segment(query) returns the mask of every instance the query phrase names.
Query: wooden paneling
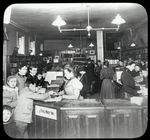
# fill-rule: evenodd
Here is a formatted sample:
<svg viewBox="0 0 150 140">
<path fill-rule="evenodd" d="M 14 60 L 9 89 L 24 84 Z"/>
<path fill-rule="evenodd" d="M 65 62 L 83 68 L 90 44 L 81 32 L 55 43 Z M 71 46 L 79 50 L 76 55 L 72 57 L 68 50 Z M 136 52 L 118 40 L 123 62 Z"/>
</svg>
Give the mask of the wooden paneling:
<svg viewBox="0 0 150 140">
<path fill-rule="evenodd" d="M 88 102 L 87 100 L 79 101 L 81 100 L 75 101 L 70 101 L 54 103 L 35 102 L 34 106 L 36 105 L 48 108 L 52 108 L 57 110 L 57 119 L 55 120 L 48 118 L 35 115 L 35 110 L 33 110 L 33 123 L 30 124 L 28 128 L 30 138 L 135 138 L 139 137 L 143 135 L 147 129 L 147 121 L 148 123 L 147 114 L 147 106 L 139 106 L 132 104 L 127 100 L 108 100 L 104 101 L 104 106 L 103 106 L 97 102 L 91 101 L 91 103 L 89 98 Z"/>
<path fill-rule="evenodd" d="M 148 113 L 146 108 L 143 108 L 142 111 L 142 117 L 143 131 L 143 135 L 145 133 L 147 129 L 148 119 Z"/>
<path fill-rule="evenodd" d="M 108 134 L 107 136 L 111 138 L 134 138 L 139 137 L 143 134 L 142 123 L 142 113 L 141 109 L 112 109 L 108 109 L 104 112 L 106 113 L 105 116 L 108 122 L 107 123 L 107 128 Z"/>
<path fill-rule="evenodd" d="M 104 137 L 104 123 L 105 125 L 104 118 L 104 111 L 102 110 L 81 110 L 75 111 L 77 110 L 73 110 L 69 111 L 63 111 L 62 114 L 61 119 L 62 119 L 61 123 L 62 137 L 65 138 L 99 138 Z"/>
<path fill-rule="evenodd" d="M 30 138 L 59 138 L 60 136 L 60 119 L 54 120 L 47 118 L 35 115 L 35 109 L 34 107 L 33 114 L 33 122 L 29 125 L 28 130 Z M 57 113 L 60 118 L 59 110 L 57 110 Z"/>
</svg>

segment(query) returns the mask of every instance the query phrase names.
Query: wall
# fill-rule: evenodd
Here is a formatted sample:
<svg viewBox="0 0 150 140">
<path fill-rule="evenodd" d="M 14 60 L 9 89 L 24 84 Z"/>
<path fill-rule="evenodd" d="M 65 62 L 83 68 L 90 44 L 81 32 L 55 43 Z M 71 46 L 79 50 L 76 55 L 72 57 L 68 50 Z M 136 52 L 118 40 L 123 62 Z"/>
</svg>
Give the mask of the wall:
<svg viewBox="0 0 150 140">
<path fill-rule="evenodd" d="M 21 34 L 25 36 L 25 55 L 28 56 L 29 54 L 29 47 L 28 38 L 30 37 L 31 40 L 34 40 L 35 38 L 35 34 L 32 33 L 18 27 L 11 24 L 7 24 L 9 25 L 4 25 L 5 29 L 6 27 L 6 32 L 8 36 L 9 39 L 7 45 L 7 50 L 6 55 L 12 55 L 13 51 L 17 44 L 17 31 L 20 35 Z M 44 42 L 43 41 L 42 38 L 36 36 L 36 44 L 35 48 L 36 52 L 34 53 L 39 54 L 40 50 L 39 49 L 40 44 Z"/>
<path fill-rule="evenodd" d="M 125 33 L 124 37 L 122 38 L 123 40 L 123 45 L 122 49 L 128 49 L 132 47 L 130 46 L 133 42 L 134 43 L 137 45 L 134 47 L 142 47 L 146 46 L 147 48 L 148 44 L 148 21 L 145 21 L 145 22 L 136 26 L 132 28 L 126 32 Z"/>
<path fill-rule="evenodd" d="M 44 43 L 44 51 L 53 50 L 67 50 L 70 43 L 71 44 L 72 44 L 74 48 L 86 48 L 90 46 L 88 45 L 92 42 L 94 44 L 94 48 L 98 48 L 96 46 L 96 38 L 89 38 L 91 39 L 85 38 L 81 38 L 81 39 L 76 37 L 76 39 L 74 36 L 74 38 L 66 40 L 45 40 Z"/>
</svg>

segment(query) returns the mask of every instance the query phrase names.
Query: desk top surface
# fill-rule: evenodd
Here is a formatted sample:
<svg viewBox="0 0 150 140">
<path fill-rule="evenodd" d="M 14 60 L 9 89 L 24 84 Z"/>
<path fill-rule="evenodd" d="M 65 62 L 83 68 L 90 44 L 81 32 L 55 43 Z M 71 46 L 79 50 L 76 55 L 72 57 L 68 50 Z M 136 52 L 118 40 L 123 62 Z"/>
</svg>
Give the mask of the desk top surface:
<svg viewBox="0 0 150 140">
<path fill-rule="evenodd" d="M 145 102 L 140 105 L 136 105 L 135 103 L 131 103 L 130 100 L 116 99 L 97 100 L 95 99 L 83 99 L 73 100 L 69 100 L 63 99 L 63 100 L 56 102 L 50 102 L 38 101 L 34 101 L 34 104 L 37 105 L 43 106 L 47 107 L 58 108 L 61 110 L 76 109 L 102 109 L 106 108 L 107 109 L 124 108 L 128 109 L 126 108 L 136 108 L 134 109 L 138 108 L 140 109 L 141 108 L 147 108 L 147 102 L 146 98 L 144 101 Z"/>
</svg>

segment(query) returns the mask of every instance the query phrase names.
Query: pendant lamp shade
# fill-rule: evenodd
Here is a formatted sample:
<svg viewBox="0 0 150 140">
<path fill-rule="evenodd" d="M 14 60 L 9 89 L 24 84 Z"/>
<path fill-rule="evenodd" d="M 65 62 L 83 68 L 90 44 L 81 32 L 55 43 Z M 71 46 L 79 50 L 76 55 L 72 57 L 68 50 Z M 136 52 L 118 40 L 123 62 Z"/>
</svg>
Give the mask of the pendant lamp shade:
<svg viewBox="0 0 150 140">
<path fill-rule="evenodd" d="M 66 25 L 66 22 L 63 20 L 62 20 L 60 16 L 57 16 L 56 20 L 52 23 L 52 25 L 57 26 L 58 26 L 59 30 L 61 26 Z"/>
<path fill-rule="evenodd" d="M 92 47 L 94 46 L 92 42 L 89 46 Z"/>
<path fill-rule="evenodd" d="M 112 22 L 110 23 L 119 25 L 125 23 L 125 20 L 122 18 L 121 17 L 118 13 L 116 17 Z"/>
<path fill-rule="evenodd" d="M 74 47 L 70 44 L 68 47 L 69 48 L 70 48 Z"/>
</svg>

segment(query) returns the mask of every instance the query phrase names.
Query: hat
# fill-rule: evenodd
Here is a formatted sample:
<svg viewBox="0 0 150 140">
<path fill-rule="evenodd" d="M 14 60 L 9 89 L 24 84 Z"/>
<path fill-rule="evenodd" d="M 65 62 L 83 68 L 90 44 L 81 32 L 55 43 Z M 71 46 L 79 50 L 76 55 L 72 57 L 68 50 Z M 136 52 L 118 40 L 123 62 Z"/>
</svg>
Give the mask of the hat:
<svg viewBox="0 0 150 140">
<path fill-rule="evenodd" d="M 13 78 L 17 79 L 15 75 L 11 75 L 7 78 L 7 82 L 11 81 L 9 80 L 11 79 L 15 79 Z"/>
</svg>

